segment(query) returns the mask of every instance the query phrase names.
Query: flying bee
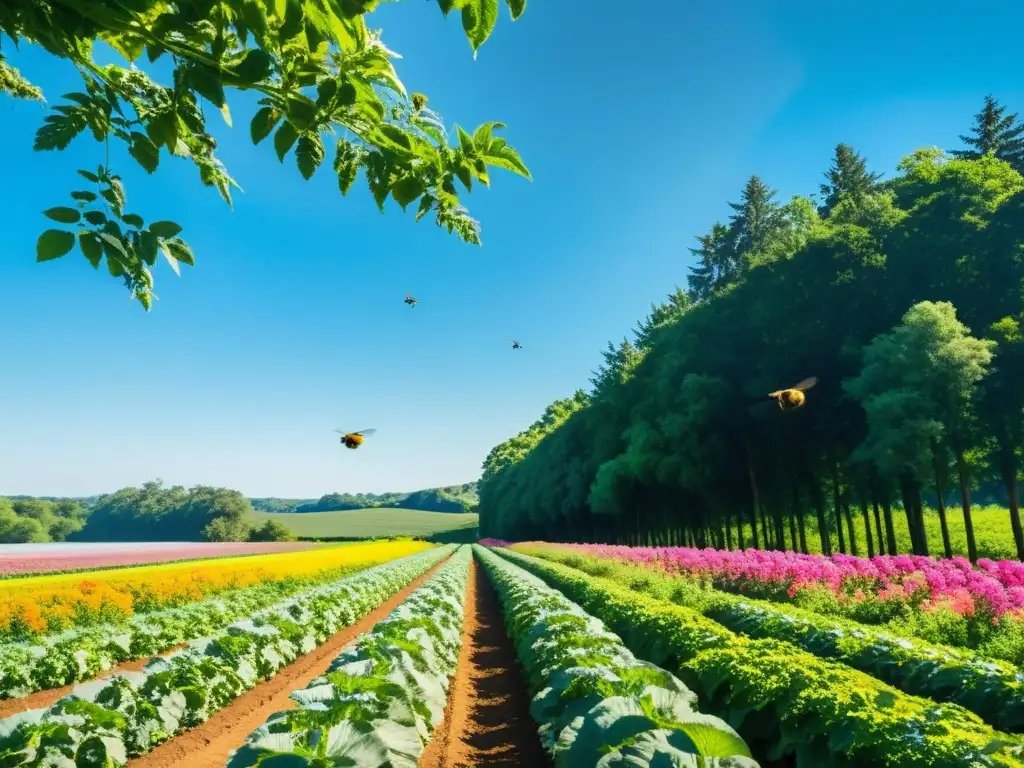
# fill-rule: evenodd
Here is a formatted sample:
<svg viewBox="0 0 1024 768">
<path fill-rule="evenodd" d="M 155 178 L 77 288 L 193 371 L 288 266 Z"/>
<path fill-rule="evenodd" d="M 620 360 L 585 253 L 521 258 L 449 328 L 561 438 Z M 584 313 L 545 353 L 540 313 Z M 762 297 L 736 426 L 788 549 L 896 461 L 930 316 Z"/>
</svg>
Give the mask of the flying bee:
<svg viewBox="0 0 1024 768">
<path fill-rule="evenodd" d="M 376 429 L 367 429 L 355 432 L 346 432 L 340 429 L 333 430 L 341 434 L 340 442 L 346 447 L 353 450 L 362 445 L 366 437 L 372 436 L 376 431 Z"/>
<path fill-rule="evenodd" d="M 414 307 L 420 303 L 419 301 L 410 295 L 407 294 L 406 299 L 405 297 L 404 302 L 411 307 Z"/>
<path fill-rule="evenodd" d="M 817 377 L 811 377 L 803 380 L 791 388 L 784 389 L 769 393 L 768 397 L 777 400 L 781 409 L 785 411 L 801 407 L 805 402 L 805 396 L 804 392 L 815 386 L 817 382 Z"/>
<path fill-rule="evenodd" d="M 522 349 L 522 346 L 518 341 L 514 340 L 512 342 L 512 348 L 515 349 Z"/>
</svg>

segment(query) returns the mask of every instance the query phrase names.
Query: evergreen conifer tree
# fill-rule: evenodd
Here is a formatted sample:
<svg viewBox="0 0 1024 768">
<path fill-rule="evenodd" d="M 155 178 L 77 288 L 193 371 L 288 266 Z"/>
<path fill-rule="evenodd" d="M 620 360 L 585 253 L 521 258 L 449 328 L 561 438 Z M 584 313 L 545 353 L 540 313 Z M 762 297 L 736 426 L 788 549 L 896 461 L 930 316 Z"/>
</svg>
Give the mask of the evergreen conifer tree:
<svg viewBox="0 0 1024 768">
<path fill-rule="evenodd" d="M 881 174 L 868 172 L 866 165 L 866 159 L 849 145 L 841 143 L 836 146 L 832 165 L 825 174 L 826 182 L 819 187 L 823 203 L 819 210 L 820 215 L 826 217 L 844 198 L 858 203 L 875 189 Z"/>
<path fill-rule="evenodd" d="M 1006 115 L 1006 108 L 990 95 L 986 95 L 982 110 L 975 115 L 975 125 L 971 128 L 973 136 L 961 135 L 960 139 L 970 148 L 949 151 L 954 157 L 962 159 L 977 159 L 986 154 L 990 154 L 1009 163 L 1019 172 L 1024 172 L 1024 124 L 1018 124 L 1018 113 Z"/>
</svg>

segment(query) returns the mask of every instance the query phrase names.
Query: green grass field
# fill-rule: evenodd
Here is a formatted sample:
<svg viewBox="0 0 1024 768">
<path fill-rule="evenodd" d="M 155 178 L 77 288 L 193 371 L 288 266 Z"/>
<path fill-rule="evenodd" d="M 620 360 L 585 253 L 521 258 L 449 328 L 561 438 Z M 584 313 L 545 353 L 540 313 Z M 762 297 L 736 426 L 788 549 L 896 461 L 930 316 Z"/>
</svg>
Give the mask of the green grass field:
<svg viewBox="0 0 1024 768">
<path fill-rule="evenodd" d="M 393 508 L 368 509 L 327 512 L 293 513 L 255 513 L 259 521 L 276 520 L 287 526 L 298 537 L 346 537 L 371 538 L 401 535 L 426 537 L 449 532 L 477 528 L 478 514 L 445 513 Z"/>
</svg>

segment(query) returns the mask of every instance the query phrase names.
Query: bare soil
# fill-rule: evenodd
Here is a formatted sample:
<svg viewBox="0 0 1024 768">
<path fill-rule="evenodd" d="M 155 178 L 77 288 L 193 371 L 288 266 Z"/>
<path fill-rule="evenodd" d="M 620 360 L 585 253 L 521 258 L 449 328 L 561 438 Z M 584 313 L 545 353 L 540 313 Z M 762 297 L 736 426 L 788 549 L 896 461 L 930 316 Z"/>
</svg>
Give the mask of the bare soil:
<svg viewBox="0 0 1024 768">
<path fill-rule="evenodd" d="M 363 618 L 334 635 L 315 650 L 283 668 L 273 677 L 240 696 L 201 725 L 180 734 L 140 757 L 129 761 L 128 765 L 134 768 L 223 768 L 231 752 L 243 744 L 247 736 L 266 721 L 271 714 L 293 708 L 296 703 L 288 697 L 292 691 L 303 688 L 315 678 L 325 673 L 333 660 L 343 648 L 384 618 L 439 568 L 439 564 Z"/>
<path fill-rule="evenodd" d="M 75 687 L 90 681 L 83 681 L 70 685 L 38 691 L 22 697 L 0 700 L 0 719 L 31 710 L 49 707 L 62 698 L 70 694 Z M 151 660 L 160 656 L 165 656 L 186 645 L 183 643 L 155 656 L 148 657 L 125 662 L 116 666 L 89 680 L 93 680 L 111 676 L 119 672 L 139 671 Z"/>
<path fill-rule="evenodd" d="M 547 768 L 551 763 L 539 740 L 536 723 L 529 714 L 530 698 L 518 664 L 514 647 L 506 631 L 499 601 L 483 570 L 473 562 L 467 591 L 464 632 L 458 667 L 450 691 L 444 719 L 420 759 L 418 768 Z"/>
</svg>

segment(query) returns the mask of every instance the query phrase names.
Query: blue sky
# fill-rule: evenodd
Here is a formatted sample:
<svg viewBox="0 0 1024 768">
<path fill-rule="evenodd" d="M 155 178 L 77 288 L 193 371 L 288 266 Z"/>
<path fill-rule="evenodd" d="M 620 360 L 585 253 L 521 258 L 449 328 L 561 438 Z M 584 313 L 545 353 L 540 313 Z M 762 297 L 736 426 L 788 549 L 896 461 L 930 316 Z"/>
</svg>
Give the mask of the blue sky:
<svg viewBox="0 0 1024 768">
<path fill-rule="evenodd" d="M 607 341 L 623 337 L 654 301 L 685 281 L 693 237 L 724 216 L 748 175 L 758 173 L 787 196 L 815 191 L 836 142 L 849 142 L 867 155 L 873 168 L 891 174 L 900 157 L 923 145 L 955 146 L 987 91 L 1024 112 L 1024 65 L 1012 45 L 1024 23 L 1024 8 L 972 8 L 947 2 L 842 3 L 727 0 L 686 3 L 657 0 L 626 6 L 606 0 L 531 0 L 525 15 L 513 25 L 505 13 L 475 62 L 456 18 L 445 21 L 434 3 L 405 0 L 373 14 L 410 90 L 424 91 L 449 124 L 500 119 L 535 175 L 533 183 L 496 172 L 491 191 L 473 192 L 467 203 L 483 224 L 484 247 L 475 249 L 391 206 L 378 214 L 361 180 L 345 200 L 326 169 L 305 183 L 291 162 L 281 167 L 269 146 L 250 146 L 246 104 L 235 105 L 235 130 L 219 129 L 221 156 L 243 188 L 233 212 L 199 182 L 191 165 L 165 158 L 159 174 L 148 178 L 121 154 L 112 158 L 126 180 L 130 207 L 147 218 L 175 218 L 197 253 L 197 266 L 178 279 L 165 265 L 157 271 L 158 302 L 147 316 L 107 274 L 94 272 L 79 255 L 36 266 L 33 243 L 46 222 L 39 211 L 64 203 L 78 167 L 96 166 L 102 149 L 85 137 L 61 154 L 32 153 L 31 138 L 44 113 L 35 105 L 0 100 L 0 493 L 85 495 L 161 477 L 168 483 L 224 485 L 252 495 L 316 496 L 329 491 L 406 490 L 473 480 L 489 448 L 532 423 L 547 403 L 584 385 Z M 54 100 L 77 85 L 75 72 L 29 48 L 13 59 Z M 331 431 L 335 426 L 380 430 L 362 450 L 345 451 Z M 423 302 L 412 311 L 401 302 L 407 291 Z"/>
</svg>

